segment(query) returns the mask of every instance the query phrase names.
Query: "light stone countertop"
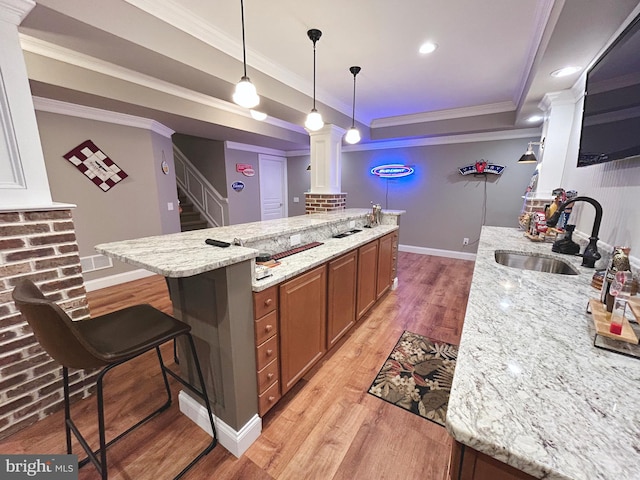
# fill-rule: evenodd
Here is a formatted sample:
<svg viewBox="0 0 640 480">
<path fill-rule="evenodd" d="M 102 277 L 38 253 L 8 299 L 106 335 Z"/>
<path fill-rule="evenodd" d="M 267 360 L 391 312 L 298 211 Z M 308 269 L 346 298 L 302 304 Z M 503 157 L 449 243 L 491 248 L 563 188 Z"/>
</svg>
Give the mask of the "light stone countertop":
<svg viewBox="0 0 640 480">
<path fill-rule="evenodd" d="M 554 479 L 572 479 L 633 480 L 640 478 L 640 360 L 593 347 L 594 331 L 591 316 L 585 312 L 589 298 L 599 298 L 599 292 L 590 285 L 594 269 L 580 267 L 581 258 L 552 253 L 550 243 L 528 241 L 517 228 L 483 227 L 470 291 L 446 422 L 446 428 L 456 440 L 538 478 Z M 494 261 L 494 253 L 496 249 L 537 253 L 556 256 L 576 266 L 581 275 L 573 276 L 530 271 L 503 266 Z"/>
<path fill-rule="evenodd" d="M 234 240 L 239 239 L 243 245 L 267 239 L 311 230 L 322 237 L 318 239 L 323 245 L 283 258 L 280 265 L 270 269 L 272 276 L 259 280 L 252 280 L 253 291 L 260 291 L 323 263 L 348 251 L 398 229 L 393 217 L 401 215 L 405 211 L 383 210 L 383 224 L 370 228 L 363 228 L 362 224 L 369 209 L 348 209 L 340 212 L 297 216 L 280 219 L 141 238 L 97 245 L 94 250 L 110 257 L 164 276 L 177 278 L 191 276 L 255 258 L 261 250 L 255 248 L 233 245 Z M 335 228 L 347 231 L 347 227 L 337 228 L 350 220 L 356 220 L 356 227 L 363 230 L 341 239 L 332 238 Z M 207 238 L 230 242 L 231 246 L 222 248 L 205 244 Z M 308 238 L 304 237 L 302 244 L 307 243 Z M 289 249 L 282 247 L 279 251 Z"/>
</svg>

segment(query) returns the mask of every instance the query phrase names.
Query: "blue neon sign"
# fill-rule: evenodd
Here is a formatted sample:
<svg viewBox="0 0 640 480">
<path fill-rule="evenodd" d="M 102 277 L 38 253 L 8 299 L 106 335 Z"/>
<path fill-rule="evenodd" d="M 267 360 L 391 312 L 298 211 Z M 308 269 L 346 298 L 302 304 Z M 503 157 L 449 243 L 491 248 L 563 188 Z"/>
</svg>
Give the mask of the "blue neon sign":
<svg viewBox="0 0 640 480">
<path fill-rule="evenodd" d="M 415 170 L 413 167 L 408 166 L 400 164 L 388 164 L 375 167 L 371 169 L 371 173 L 379 177 L 386 178 L 395 178 L 408 176 L 413 174 Z"/>
</svg>

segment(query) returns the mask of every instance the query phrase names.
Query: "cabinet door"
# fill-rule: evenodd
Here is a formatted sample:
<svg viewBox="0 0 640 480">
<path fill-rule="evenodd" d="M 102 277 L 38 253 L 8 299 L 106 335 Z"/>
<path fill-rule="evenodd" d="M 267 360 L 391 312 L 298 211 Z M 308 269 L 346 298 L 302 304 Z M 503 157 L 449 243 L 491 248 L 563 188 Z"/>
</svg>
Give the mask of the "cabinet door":
<svg viewBox="0 0 640 480">
<path fill-rule="evenodd" d="M 391 284 L 392 262 L 392 258 L 394 238 L 392 233 L 385 236 L 379 239 L 379 247 L 377 273 L 377 278 L 376 299 L 380 298 L 389 288 Z"/>
<path fill-rule="evenodd" d="M 356 304 L 357 253 L 355 250 L 328 263 L 327 341 L 327 347 L 330 348 L 355 324 Z"/>
<path fill-rule="evenodd" d="M 358 248 L 358 276 L 357 299 L 357 318 L 360 319 L 374 304 L 376 300 L 376 287 L 377 283 L 376 279 L 377 273 L 378 247 L 378 242 L 377 240 Z"/>
<path fill-rule="evenodd" d="M 286 393 L 326 352 L 326 264 L 291 280 L 284 283 L 280 286 L 280 351 L 282 394 Z"/>
</svg>

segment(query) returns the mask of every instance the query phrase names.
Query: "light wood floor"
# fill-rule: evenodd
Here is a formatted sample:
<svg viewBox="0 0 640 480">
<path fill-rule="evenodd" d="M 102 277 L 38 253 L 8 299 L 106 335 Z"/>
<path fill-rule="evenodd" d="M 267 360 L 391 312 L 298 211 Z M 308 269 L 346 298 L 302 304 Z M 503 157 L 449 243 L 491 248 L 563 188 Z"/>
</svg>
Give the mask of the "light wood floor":
<svg viewBox="0 0 640 480">
<path fill-rule="evenodd" d="M 263 434 L 239 460 L 219 445 L 184 477 L 190 479 L 316 479 L 320 480 L 359 479 L 446 480 L 451 440 L 444 428 L 367 394 L 369 386 L 403 331 L 407 330 L 454 344 L 459 343 L 474 262 L 400 252 L 398 268 L 399 288 L 385 296 L 368 316 L 278 403 L 263 419 Z M 171 408 L 109 449 L 108 459 L 110 479 L 137 480 L 172 478 L 207 442 L 207 436 L 179 412 L 177 402 L 178 385 L 172 381 L 175 402 Z M 162 403 L 162 385 L 154 357 L 148 354 L 109 373 L 105 382 L 108 436 L 123 430 L 139 415 Z M 147 302 L 171 314 L 171 306 L 163 277 L 150 278 L 89 293 L 88 298 L 93 316 L 132 304 Z M 65 453 L 62 411 L 58 412 L 0 442 L 0 453 Z M 72 414 L 88 438 L 95 438 L 95 399 L 89 398 L 74 404 Z M 80 480 L 100 478 L 91 464 L 80 469 Z M 167 344 L 165 359 L 170 359 L 173 351 Z"/>
</svg>

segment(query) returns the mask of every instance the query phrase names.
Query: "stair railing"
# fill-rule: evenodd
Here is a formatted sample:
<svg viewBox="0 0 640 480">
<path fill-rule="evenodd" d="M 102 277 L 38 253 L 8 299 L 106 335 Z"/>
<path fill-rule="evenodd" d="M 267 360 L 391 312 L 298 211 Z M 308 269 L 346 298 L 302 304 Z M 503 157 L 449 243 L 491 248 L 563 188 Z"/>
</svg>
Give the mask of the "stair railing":
<svg viewBox="0 0 640 480">
<path fill-rule="evenodd" d="M 217 227 L 225 225 L 225 218 L 227 217 L 228 199 L 222 196 L 175 145 L 173 145 L 174 158 L 177 184 L 199 212 L 210 225 Z"/>
</svg>

